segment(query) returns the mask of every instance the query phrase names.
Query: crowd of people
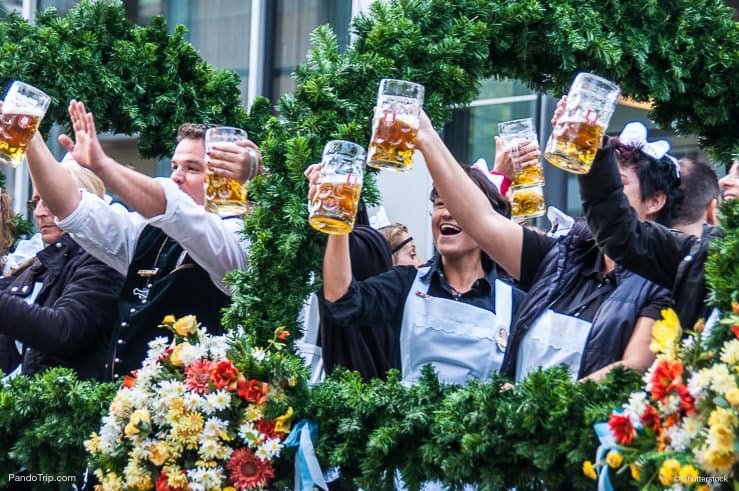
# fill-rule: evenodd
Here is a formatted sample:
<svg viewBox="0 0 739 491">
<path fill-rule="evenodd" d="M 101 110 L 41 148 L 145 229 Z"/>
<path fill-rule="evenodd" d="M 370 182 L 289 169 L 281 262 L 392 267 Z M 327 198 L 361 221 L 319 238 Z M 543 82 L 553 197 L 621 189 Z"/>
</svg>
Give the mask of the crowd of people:
<svg viewBox="0 0 739 491">
<path fill-rule="evenodd" d="M 718 200 L 739 198 L 739 160 L 720 181 L 709 164 L 689 158 L 678 160 L 639 135 L 642 128 L 633 122 L 618 136 L 604 139 L 589 173 L 578 177 L 584 213 L 564 233 L 548 234 L 511 220 L 511 205 L 500 183 L 510 183 L 511 151 L 498 144 L 493 175 L 477 166 L 460 165 L 422 111 L 415 143 L 433 179 L 431 227 L 435 253 L 422 260 L 407 226 L 397 223 L 375 230 L 362 215 L 350 235 L 328 235 L 317 301 L 317 332 L 326 374 L 339 367 L 357 370 L 365 380 L 385 377 L 389 369 L 399 369 L 405 382 L 414 383 L 429 363 L 444 383 L 460 384 L 498 372 L 518 381 L 534 370 L 566 365 L 573 380 L 600 379 L 616 365 L 646 371 L 655 356 L 649 349 L 652 327 L 665 308 L 674 306 L 684 327 L 717 315 L 707 306 L 704 266 L 710 241 L 718 235 Z M 210 333 L 222 333 L 221 314 L 232 293 L 223 278 L 228 271 L 246 269 L 249 251 L 241 216 L 221 217 L 203 207 L 206 161 L 211 173 L 245 182 L 263 171 L 258 147 L 250 140 L 215 145 L 206 155 L 203 124 L 183 124 L 178 131 L 170 178 L 152 178 L 119 163 L 105 153 L 97 136 L 93 116 L 80 101 L 68 105 L 74 136 L 61 135 L 59 141 L 69 154 L 59 163 L 37 132 L 26 153 L 34 191 L 30 204 L 42 244 L 0 278 L 0 369 L 5 375 L 34 374 L 54 365 L 72 368 L 83 378 L 117 381 L 139 367 L 153 338 L 166 335 L 158 326 L 164 316 L 194 314 Z M 1 252 L 5 262 L 12 237 L 8 224 L 9 194 L 2 192 Z M 316 194 L 321 164 L 305 169 L 311 195 Z M 519 150 L 540 158 L 537 144 Z M 564 109 L 561 100 L 552 120 L 555 124 Z"/>
</svg>

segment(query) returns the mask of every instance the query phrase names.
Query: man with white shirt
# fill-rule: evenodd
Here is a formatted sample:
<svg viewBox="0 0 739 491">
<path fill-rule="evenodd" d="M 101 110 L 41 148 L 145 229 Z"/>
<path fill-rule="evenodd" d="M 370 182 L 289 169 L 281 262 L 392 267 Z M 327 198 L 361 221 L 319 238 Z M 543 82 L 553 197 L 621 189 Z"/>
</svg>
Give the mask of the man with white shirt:
<svg viewBox="0 0 739 491">
<path fill-rule="evenodd" d="M 192 313 L 212 333 L 222 332 L 220 323 L 221 309 L 227 305 L 230 293 L 222 278 L 230 270 L 246 268 L 248 245 L 239 237 L 243 224 L 241 217 L 219 217 L 203 208 L 205 167 L 204 125 L 185 124 L 179 129 L 177 147 L 171 160 L 172 172 L 170 178 L 152 178 L 121 165 L 105 154 L 97 138 L 93 115 L 87 112 L 83 104 L 73 100 L 69 107 L 76 143 L 64 134 L 58 140 L 79 162 L 94 171 L 105 183 L 132 211 L 119 204 L 109 204 L 89 193 L 78 192 L 74 183 L 59 172 L 56 163 L 40 135 L 36 134 L 26 155 L 35 186 L 62 228 L 67 231 L 91 254 L 127 276 L 118 300 L 118 315 L 106 366 L 106 377 L 116 379 L 139 367 L 153 338 L 168 334 L 157 327 L 165 315 L 181 316 Z M 236 144 L 225 143 L 215 147 L 208 157 L 210 172 L 243 181 L 258 174 L 260 166 L 256 145 L 247 140 Z"/>
</svg>

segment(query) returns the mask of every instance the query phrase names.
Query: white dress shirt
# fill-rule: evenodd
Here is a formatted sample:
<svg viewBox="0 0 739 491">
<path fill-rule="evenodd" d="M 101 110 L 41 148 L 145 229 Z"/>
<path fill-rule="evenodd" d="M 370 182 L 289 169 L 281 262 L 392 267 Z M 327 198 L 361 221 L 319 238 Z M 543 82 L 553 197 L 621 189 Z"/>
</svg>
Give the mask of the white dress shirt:
<svg viewBox="0 0 739 491">
<path fill-rule="evenodd" d="M 133 258 L 139 236 L 147 224 L 157 227 L 183 247 L 194 261 L 206 271 L 215 285 L 226 294 L 231 295 L 231 290 L 223 281 L 224 275 L 231 270 L 246 270 L 249 243 L 247 239 L 242 237 L 243 222 L 240 217 L 222 218 L 205 210 L 203 206 L 197 204 L 169 178 L 155 178 L 165 192 L 166 208 L 163 214 L 147 219 L 117 203 L 109 204 L 94 194 L 81 189 L 81 200 L 77 208 L 68 216 L 63 219 L 57 219 L 57 224 L 66 231 L 91 255 L 125 275 Z"/>
</svg>

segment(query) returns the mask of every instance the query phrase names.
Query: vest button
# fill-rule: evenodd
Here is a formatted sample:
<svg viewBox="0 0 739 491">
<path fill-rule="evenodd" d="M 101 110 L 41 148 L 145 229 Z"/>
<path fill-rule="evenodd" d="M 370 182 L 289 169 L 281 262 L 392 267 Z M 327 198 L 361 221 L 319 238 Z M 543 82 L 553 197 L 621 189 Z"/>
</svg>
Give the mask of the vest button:
<svg viewBox="0 0 739 491">
<path fill-rule="evenodd" d="M 117 342 L 118 345 L 122 345 L 126 343 L 125 342 L 123 339 L 118 339 Z"/>
<path fill-rule="evenodd" d="M 120 363 L 121 360 L 119 358 L 115 358 L 114 361 L 116 363 Z"/>
<path fill-rule="evenodd" d="M 117 379 L 121 376 L 117 373 L 116 372 L 113 376 L 114 379 Z"/>
<path fill-rule="evenodd" d="M 130 308 L 129 312 L 131 313 L 135 313 L 136 311 L 136 309 L 132 307 L 133 308 Z"/>
<path fill-rule="evenodd" d="M 20 289 L 16 286 L 15 286 L 11 288 L 11 292 L 16 292 Z"/>
<path fill-rule="evenodd" d="M 128 325 L 128 323 L 124 321 L 125 322 L 121 322 L 120 326 L 123 327 L 127 327 Z"/>
</svg>

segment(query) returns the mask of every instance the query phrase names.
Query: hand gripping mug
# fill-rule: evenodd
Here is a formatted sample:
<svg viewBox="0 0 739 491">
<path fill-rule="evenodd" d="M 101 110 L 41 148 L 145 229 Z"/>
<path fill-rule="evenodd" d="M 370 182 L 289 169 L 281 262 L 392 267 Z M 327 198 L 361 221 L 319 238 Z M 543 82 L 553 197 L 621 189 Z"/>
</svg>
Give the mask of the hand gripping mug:
<svg viewBox="0 0 739 491">
<path fill-rule="evenodd" d="M 543 169 L 540 160 L 523 162 L 518 148 L 527 141 L 533 142 L 538 149 L 538 138 L 532 117 L 509 121 L 498 123 L 498 132 L 504 143 L 507 149 L 509 149 L 515 172 L 512 185 L 513 189 L 543 185 L 544 181 Z"/>
<path fill-rule="evenodd" d="M 206 129 L 205 138 L 206 160 L 206 171 L 204 184 L 205 194 L 205 206 L 207 210 L 222 216 L 236 216 L 245 214 L 248 210 L 247 201 L 247 186 L 234 179 L 215 175 L 207 171 L 208 163 L 208 154 L 215 144 L 228 142 L 232 143 L 247 139 L 247 132 L 239 128 L 219 126 Z"/>
<path fill-rule="evenodd" d="M 564 113 L 558 120 L 546 145 L 544 156 L 550 163 L 566 171 L 577 174 L 584 174 L 588 173 L 616 106 L 620 92 L 619 87 L 606 79 L 587 73 L 579 73 L 569 91 Z"/>
<path fill-rule="evenodd" d="M 323 152 L 321 173 L 318 182 L 319 190 L 309 203 L 309 222 L 312 227 L 324 233 L 340 235 L 347 234 L 353 229 L 362 186 L 366 153 L 362 147 L 351 142 L 340 140 L 332 140 L 326 144 Z"/>
<path fill-rule="evenodd" d="M 13 81 L 5 96 L 0 115 L 0 162 L 6 166 L 17 167 L 22 161 L 27 147 L 47 111 L 50 104 L 50 97 L 39 89 L 20 81 Z"/>
<path fill-rule="evenodd" d="M 403 172 L 411 169 L 417 131 L 419 126 L 419 117 L 424 95 L 424 87 L 416 83 L 401 80 L 383 79 L 380 83 L 372 126 L 372 135 L 368 151 L 368 166 L 379 169 L 387 169 Z"/>
</svg>

